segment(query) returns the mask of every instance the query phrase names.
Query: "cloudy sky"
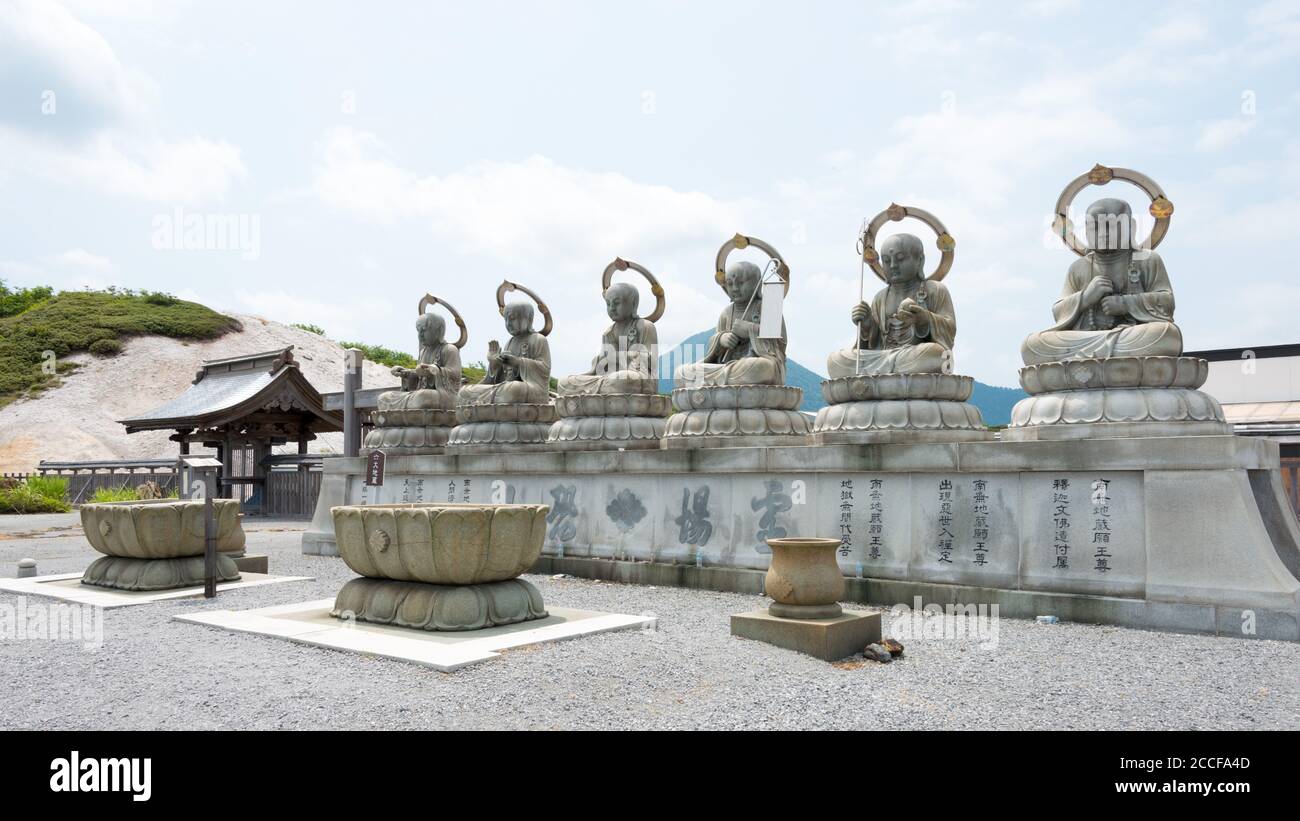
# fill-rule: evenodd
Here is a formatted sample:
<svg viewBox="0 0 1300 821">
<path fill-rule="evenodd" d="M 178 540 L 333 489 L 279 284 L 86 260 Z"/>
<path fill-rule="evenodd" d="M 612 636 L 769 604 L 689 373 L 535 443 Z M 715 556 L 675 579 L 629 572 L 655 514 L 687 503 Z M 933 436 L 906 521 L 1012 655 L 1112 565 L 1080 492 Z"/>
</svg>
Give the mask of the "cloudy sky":
<svg viewBox="0 0 1300 821">
<path fill-rule="evenodd" d="M 554 308 L 556 373 L 585 369 L 604 323 L 598 275 L 616 254 L 644 263 L 665 282 L 669 302 L 659 335 L 668 344 L 713 324 L 726 299 L 712 281 L 714 253 L 736 231 L 767 239 L 792 266 L 793 286 L 786 307 L 791 356 L 823 373 L 826 353 L 851 341 L 848 313 L 860 290 L 854 238 L 860 222 L 895 201 L 932 210 L 957 239 L 956 263 L 948 279 L 960 322 L 957 369 L 992 384 L 1014 384 L 1020 340 L 1050 323 L 1050 307 L 1073 256 L 1048 230 L 1059 189 L 1096 163 L 1140 169 L 1161 183 L 1177 210 L 1161 251 L 1172 275 L 1188 349 L 1296 342 L 1300 290 L 1291 253 L 1300 212 L 1300 2 L 1173 3 L 1037 0 L 1018 8 L 949 0 L 865 3 L 608 3 L 198 2 L 0 0 L 0 276 L 11 284 L 162 289 L 229 311 L 324 326 L 330 336 L 414 349 L 411 324 L 419 297 L 428 291 L 455 303 L 470 323 L 470 360 L 504 334 L 492 295 L 503 277 L 534 287 Z M 176 220 L 227 220 L 248 230 L 199 248 L 170 247 Z M 1144 214 L 1147 198 L 1134 187 L 1112 183 L 1117 191 Z M 892 229 L 917 232 L 933 250 L 929 229 L 909 221 Z"/>
</svg>

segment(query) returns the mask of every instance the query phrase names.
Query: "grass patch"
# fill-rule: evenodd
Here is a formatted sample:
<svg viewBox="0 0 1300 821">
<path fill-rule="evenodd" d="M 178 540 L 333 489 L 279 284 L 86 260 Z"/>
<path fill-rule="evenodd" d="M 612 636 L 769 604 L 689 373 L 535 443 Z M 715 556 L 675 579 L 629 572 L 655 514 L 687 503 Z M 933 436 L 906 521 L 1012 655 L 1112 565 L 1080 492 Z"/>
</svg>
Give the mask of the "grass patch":
<svg viewBox="0 0 1300 821">
<path fill-rule="evenodd" d="M 132 488 L 125 485 L 115 487 L 102 487 L 95 490 L 90 500 L 91 503 L 100 503 L 134 501 L 138 499 L 136 491 Z"/>
<path fill-rule="evenodd" d="M 56 513 L 68 512 L 72 509 L 66 498 L 68 483 L 67 478 L 51 477 L 30 477 L 23 481 L 0 487 L 0 514 Z"/>
<path fill-rule="evenodd" d="M 91 503 L 127 502 L 145 500 L 154 500 L 158 498 L 152 495 L 140 496 L 136 487 L 124 484 L 116 487 L 102 487 L 95 490 L 89 501 Z M 173 488 L 168 490 L 163 490 L 162 499 L 179 499 L 179 489 Z"/>
<path fill-rule="evenodd" d="M 0 316 L 0 406 L 26 395 L 33 395 L 58 383 L 58 377 L 76 368 L 74 364 L 61 361 L 68 355 L 89 351 L 101 356 L 111 356 L 121 349 L 123 339 L 137 335 L 159 335 L 173 338 L 205 340 L 216 338 L 239 327 L 239 322 L 199 304 L 181 300 L 164 293 L 111 288 L 106 291 L 63 292 L 31 303 L 19 313 Z M 0 292 L 0 301 L 17 293 L 41 292 L 40 288 Z"/>
</svg>

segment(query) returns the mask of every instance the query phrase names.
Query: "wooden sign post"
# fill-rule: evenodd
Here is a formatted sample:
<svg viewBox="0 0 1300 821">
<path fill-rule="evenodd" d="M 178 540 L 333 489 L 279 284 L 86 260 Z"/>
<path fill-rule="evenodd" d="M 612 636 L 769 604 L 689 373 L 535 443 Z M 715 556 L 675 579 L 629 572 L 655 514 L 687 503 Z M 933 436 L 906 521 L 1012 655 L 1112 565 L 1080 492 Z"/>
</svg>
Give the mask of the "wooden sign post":
<svg viewBox="0 0 1300 821">
<path fill-rule="evenodd" d="M 366 486 L 382 486 L 384 483 L 385 461 L 385 455 L 383 451 L 375 450 L 370 452 L 367 458 L 365 480 Z"/>
<path fill-rule="evenodd" d="M 200 494 L 204 505 L 204 598 L 214 598 L 216 594 L 217 558 L 217 529 L 213 499 L 216 494 L 216 478 L 223 463 L 213 457 L 184 455 L 181 459 L 185 474 L 186 489 L 191 500 Z"/>
</svg>

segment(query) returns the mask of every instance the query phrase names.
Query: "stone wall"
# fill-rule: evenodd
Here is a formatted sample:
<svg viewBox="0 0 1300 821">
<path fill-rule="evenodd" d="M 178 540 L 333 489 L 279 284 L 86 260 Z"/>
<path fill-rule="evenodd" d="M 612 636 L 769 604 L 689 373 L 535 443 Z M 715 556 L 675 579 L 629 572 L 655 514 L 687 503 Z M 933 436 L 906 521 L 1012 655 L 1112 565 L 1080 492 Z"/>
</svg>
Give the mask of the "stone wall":
<svg viewBox="0 0 1300 821">
<path fill-rule="evenodd" d="M 840 538 L 840 566 L 847 577 L 1047 594 L 1128 599 L 1264 611 L 1295 628 L 1300 610 L 1300 583 L 1288 567 L 1300 567 L 1300 533 L 1282 495 L 1276 444 L 1232 435 L 1072 442 L 977 442 L 948 444 L 741 448 L 686 451 L 399 457 L 389 458 L 384 486 L 365 487 L 360 460 L 327 459 L 322 504 L 418 502 L 541 502 L 551 507 L 544 555 L 560 558 L 591 558 L 762 570 L 769 560 L 765 538 L 788 535 Z M 303 544 L 306 552 L 331 553 L 328 517 L 320 510 Z"/>
</svg>

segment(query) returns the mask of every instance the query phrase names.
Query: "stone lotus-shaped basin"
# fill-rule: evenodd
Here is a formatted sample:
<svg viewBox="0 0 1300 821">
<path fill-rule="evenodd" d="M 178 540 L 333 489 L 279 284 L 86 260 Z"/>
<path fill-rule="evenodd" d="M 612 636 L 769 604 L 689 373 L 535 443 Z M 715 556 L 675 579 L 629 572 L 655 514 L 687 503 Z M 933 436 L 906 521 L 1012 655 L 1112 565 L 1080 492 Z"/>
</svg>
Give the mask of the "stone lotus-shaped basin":
<svg viewBox="0 0 1300 821">
<path fill-rule="evenodd" d="M 339 552 L 348 567 L 365 577 L 443 585 L 483 584 L 511 579 L 530 569 L 542 552 L 549 506 L 537 504 L 499 504 L 416 503 L 335 507 L 331 509 Z"/>
<path fill-rule="evenodd" d="M 85 504 L 79 509 L 85 536 L 95 550 L 108 556 L 139 559 L 169 559 L 202 556 L 204 552 L 204 503 L 199 501 L 162 499 L 157 500 Z M 237 553 L 245 547 L 245 535 L 239 519 L 240 501 L 213 500 L 218 552 Z"/>
</svg>

